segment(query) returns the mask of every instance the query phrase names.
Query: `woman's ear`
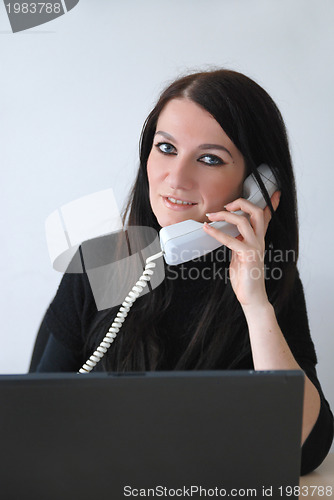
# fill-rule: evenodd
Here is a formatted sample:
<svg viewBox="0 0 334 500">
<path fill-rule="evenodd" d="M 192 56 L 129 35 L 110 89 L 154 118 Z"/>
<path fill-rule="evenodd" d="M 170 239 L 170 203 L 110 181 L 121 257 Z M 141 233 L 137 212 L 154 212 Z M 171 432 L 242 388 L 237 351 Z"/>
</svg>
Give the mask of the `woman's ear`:
<svg viewBox="0 0 334 500">
<path fill-rule="evenodd" d="M 279 205 L 281 195 L 281 191 L 277 190 L 279 191 L 275 191 L 271 198 L 271 201 L 274 211 L 276 211 Z"/>
<path fill-rule="evenodd" d="M 271 196 L 271 201 L 274 211 L 276 211 L 279 205 L 281 193 L 278 189 L 277 191 L 273 192 L 275 193 Z M 271 217 L 271 212 L 269 206 L 267 206 L 264 210 L 264 216 L 265 230 L 267 230 L 269 224 L 272 216 Z"/>
</svg>

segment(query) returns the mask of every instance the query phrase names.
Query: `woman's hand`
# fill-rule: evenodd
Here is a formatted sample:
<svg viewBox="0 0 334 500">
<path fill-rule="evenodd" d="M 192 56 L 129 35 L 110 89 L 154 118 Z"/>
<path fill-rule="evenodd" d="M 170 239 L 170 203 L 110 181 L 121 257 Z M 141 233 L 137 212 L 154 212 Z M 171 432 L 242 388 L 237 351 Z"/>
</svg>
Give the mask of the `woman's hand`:
<svg viewBox="0 0 334 500">
<path fill-rule="evenodd" d="M 225 206 L 226 210 L 214 213 L 207 214 L 210 221 L 224 221 L 236 225 L 240 233 L 238 237 L 234 238 L 207 224 L 204 224 L 204 230 L 232 251 L 232 256 L 229 269 L 231 284 L 237 298 L 242 306 L 260 305 L 269 302 L 265 288 L 264 269 L 265 243 L 265 236 L 271 217 L 271 213 L 268 206 L 263 210 L 245 199 L 240 198 Z M 276 210 L 279 204 L 280 196 L 280 192 L 276 191 L 271 198 L 272 207 Z M 250 215 L 249 221 L 246 216 L 231 213 L 240 210 Z"/>
</svg>

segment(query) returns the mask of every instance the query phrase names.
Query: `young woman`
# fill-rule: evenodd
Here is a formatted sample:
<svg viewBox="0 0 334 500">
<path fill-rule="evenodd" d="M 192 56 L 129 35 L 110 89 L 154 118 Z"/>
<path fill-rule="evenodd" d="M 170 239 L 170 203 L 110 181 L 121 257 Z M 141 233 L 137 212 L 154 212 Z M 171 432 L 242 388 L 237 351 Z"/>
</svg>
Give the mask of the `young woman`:
<svg viewBox="0 0 334 500">
<path fill-rule="evenodd" d="M 316 355 L 310 335 L 303 291 L 296 265 L 298 253 L 298 228 L 295 185 L 286 132 L 280 112 L 268 94 L 252 80 L 239 73 L 226 70 L 219 70 L 188 75 L 175 81 L 165 90 L 144 124 L 141 141 L 139 170 L 124 217 L 128 227 L 149 226 L 155 230 L 188 219 L 204 222 L 223 220 L 237 226 L 240 236 L 233 238 L 205 223 L 203 230 L 221 243 L 222 247 L 202 257 L 177 266 L 165 266 L 165 278 L 161 284 L 135 302 L 115 341 L 96 368 L 116 371 L 137 370 L 245 369 L 266 370 L 297 369 L 305 372 L 304 413 L 302 435 L 303 448 L 302 473 L 306 473 L 319 465 L 328 452 L 333 436 L 333 417 L 321 389 L 315 369 Z M 97 312 L 87 275 L 66 273 L 42 323 L 41 334 L 48 332 L 48 342 L 36 370 L 41 371 L 78 371 L 104 336 L 118 311 L 118 307 Z M 257 167 L 263 163 L 270 165 L 281 188 L 270 197 L 263 189 L 268 205 L 263 211 L 242 197 L 243 180 L 252 172 L 258 178 Z M 239 209 L 250 217 L 235 214 Z M 138 249 L 144 248 L 144 242 L 138 241 Z"/>
</svg>

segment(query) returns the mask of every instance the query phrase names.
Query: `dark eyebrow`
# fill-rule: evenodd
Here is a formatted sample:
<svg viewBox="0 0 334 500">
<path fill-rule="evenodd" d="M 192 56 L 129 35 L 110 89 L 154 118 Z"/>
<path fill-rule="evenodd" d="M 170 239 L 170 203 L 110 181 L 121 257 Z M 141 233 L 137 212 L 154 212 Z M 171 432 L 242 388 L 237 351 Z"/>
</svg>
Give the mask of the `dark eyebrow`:
<svg viewBox="0 0 334 500">
<path fill-rule="evenodd" d="M 203 144 L 199 146 L 199 149 L 216 149 L 224 151 L 229 154 L 229 155 L 232 159 L 233 160 L 232 154 L 230 152 L 227 148 L 221 145 L 215 144 Z M 177 143 L 176 139 L 173 136 L 166 132 L 162 131 L 158 131 L 154 134 L 157 135 L 161 135 L 166 138 L 166 139 L 171 140 L 176 143 Z"/>
<path fill-rule="evenodd" d="M 171 135 L 166 132 L 162 131 L 158 131 L 154 134 L 156 135 L 158 134 L 164 136 L 166 138 L 175 142 L 177 142 L 175 138 Z"/>
<path fill-rule="evenodd" d="M 225 147 L 221 145 L 213 144 L 203 144 L 198 147 L 201 149 L 215 149 L 222 150 L 228 153 L 231 158 L 233 159 L 232 155 L 229 150 Z"/>
</svg>

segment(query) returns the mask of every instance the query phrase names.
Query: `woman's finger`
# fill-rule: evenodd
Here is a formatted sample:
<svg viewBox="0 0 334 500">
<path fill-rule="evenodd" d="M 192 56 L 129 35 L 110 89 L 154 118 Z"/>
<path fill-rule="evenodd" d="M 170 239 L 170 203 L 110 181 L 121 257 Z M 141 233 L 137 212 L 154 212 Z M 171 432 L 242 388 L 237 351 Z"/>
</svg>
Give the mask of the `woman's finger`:
<svg viewBox="0 0 334 500">
<path fill-rule="evenodd" d="M 213 221 L 225 221 L 236 226 L 239 232 L 247 243 L 252 244 L 256 243 L 256 237 L 254 233 L 254 230 L 251 225 L 246 215 L 242 215 L 226 211 L 220 211 L 222 212 L 217 212 L 213 214 L 206 214 L 209 219 Z M 220 233 L 224 231 L 223 227 L 220 231 Z"/>
<path fill-rule="evenodd" d="M 203 226 L 203 230 L 208 234 L 213 237 L 223 245 L 224 245 L 233 251 L 240 254 L 240 253 L 244 252 L 245 248 L 244 242 L 225 233 L 221 230 L 217 229 L 205 222 Z"/>
<path fill-rule="evenodd" d="M 259 236 L 264 237 L 268 227 L 271 218 L 271 214 L 270 209 L 268 206 L 263 210 L 259 207 L 248 200 L 243 198 L 239 198 L 224 206 L 228 212 L 241 210 L 249 215 L 249 219 L 250 223 L 253 228 L 255 233 Z M 275 191 L 271 198 L 271 201 L 274 211 L 276 210 L 279 204 L 280 196 L 280 191 Z M 214 220 L 218 220 L 215 216 Z"/>
<path fill-rule="evenodd" d="M 249 222 L 254 231 L 256 235 L 262 237 L 264 233 L 264 219 L 263 210 L 259 207 L 248 200 L 243 198 L 239 198 L 225 206 L 226 211 L 231 212 L 235 212 L 241 210 L 249 216 Z"/>
</svg>

